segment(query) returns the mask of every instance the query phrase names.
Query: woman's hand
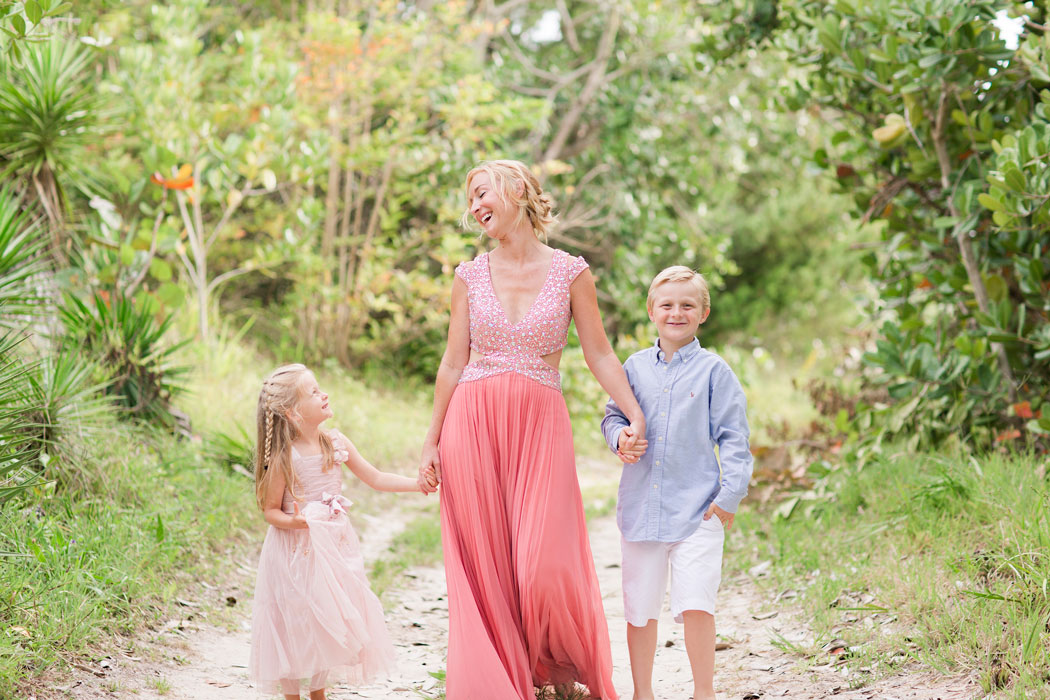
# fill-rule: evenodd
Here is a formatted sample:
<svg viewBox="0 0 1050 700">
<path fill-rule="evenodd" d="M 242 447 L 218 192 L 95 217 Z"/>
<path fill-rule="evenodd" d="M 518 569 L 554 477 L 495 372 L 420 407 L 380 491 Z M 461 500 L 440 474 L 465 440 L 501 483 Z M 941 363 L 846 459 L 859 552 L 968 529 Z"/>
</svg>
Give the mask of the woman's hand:
<svg viewBox="0 0 1050 700">
<path fill-rule="evenodd" d="M 646 437 L 646 425 L 644 417 L 638 417 L 625 428 L 621 432 L 619 440 L 618 454 L 623 462 L 628 463 L 637 462 L 647 449 L 648 443 Z"/>
<path fill-rule="evenodd" d="M 638 426 L 630 425 L 620 431 L 618 439 L 618 443 L 617 456 L 626 464 L 636 463 L 645 452 L 647 448 L 648 444 L 644 434 L 640 436 L 633 432 Z M 644 431 L 644 424 L 642 428 Z"/>
<path fill-rule="evenodd" d="M 432 493 L 437 491 L 441 480 L 440 458 L 437 444 L 425 444 L 423 448 L 419 470 L 418 482 L 422 493 L 427 494 Z"/>
</svg>

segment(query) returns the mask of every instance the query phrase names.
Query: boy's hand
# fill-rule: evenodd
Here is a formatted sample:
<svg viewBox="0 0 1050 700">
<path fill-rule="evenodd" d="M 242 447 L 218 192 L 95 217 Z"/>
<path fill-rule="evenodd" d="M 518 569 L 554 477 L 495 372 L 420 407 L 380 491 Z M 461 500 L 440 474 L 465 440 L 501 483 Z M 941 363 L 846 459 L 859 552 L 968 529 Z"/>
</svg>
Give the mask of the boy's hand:
<svg viewBox="0 0 1050 700">
<path fill-rule="evenodd" d="M 617 455 L 624 463 L 636 463 L 645 452 L 648 444 L 644 437 L 638 438 L 636 436 L 634 426 L 629 426 L 619 431 Z"/>
<path fill-rule="evenodd" d="M 724 510 L 713 503 L 712 503 L 704 514 L 703 519 L 708 520 L 713 516 L 717 517 L 721 522 L 725 530 L 729 530 L 731 527 L 734 520 L 734 514 Z"/>
</svg>

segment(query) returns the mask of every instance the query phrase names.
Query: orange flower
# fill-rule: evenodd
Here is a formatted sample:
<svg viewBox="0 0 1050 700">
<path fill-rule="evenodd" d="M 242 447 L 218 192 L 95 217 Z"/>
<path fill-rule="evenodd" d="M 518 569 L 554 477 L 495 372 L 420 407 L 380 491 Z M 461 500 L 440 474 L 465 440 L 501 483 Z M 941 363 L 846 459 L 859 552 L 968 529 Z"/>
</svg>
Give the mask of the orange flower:
<svg viewBox="0 0 1050 700">
<path fill-rule="evenodd" d="M 159 172 L 155 172 L 150 178 L 152 183 L 165 187 L 166 189 L 185 190 L 192 188 L 194 184 L 194 179 L 192 176 L 192 165 L 188 164 L 184 164 L 172 178 L 164 178 Z"/>
<path fill-rule="evenodd" d="M 1029 400 L 1013 404 L 1012 407 L 1015 415 L 1024 419 L 1030 419 L 1034 417 L 1034 414 L 1031 408 Z"/>
</svg>

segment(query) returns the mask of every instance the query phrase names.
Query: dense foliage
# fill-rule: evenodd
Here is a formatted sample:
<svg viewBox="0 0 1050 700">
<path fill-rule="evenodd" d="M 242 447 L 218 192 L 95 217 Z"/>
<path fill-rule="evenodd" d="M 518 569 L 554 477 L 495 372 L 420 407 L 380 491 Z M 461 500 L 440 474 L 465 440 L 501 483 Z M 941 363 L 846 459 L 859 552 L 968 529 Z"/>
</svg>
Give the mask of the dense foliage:
<svg viewBox="0 0 1050 700">
<path fill-rule="evenodd" d="M 872 3 L 799 1 L 790 6 L 791 29 L 780 37 L 780 46 L 809 70 L 784 87 L 784 102 L 794 107 L 813 102 L 832 115 L 839 128 L 814 157 L 857 202 L 856 216 L 881 222 L 882 246 L 866 256 L 871 277 L 878 285 L 883 320 L 875 349 L 865 357 L 896 403 L 874 413 L 887 431 L 927 445 L 952 437 L 984 447 L 1030 434 L 1044 443 L 1050 429 L 1050 416 L 1039 417 L 1050 392 L 1050 212 L 1047 119 L 1050 115 L 1044 12 L 1030 4 L 1017 8 L 1029 15 L 1019 50 L 1008 48 L 993 22 L 1002 5 L 989 0 L 916 2 L 885 0 Z"/>
<path fill-rule="evenodd" d="M 237 428 L 200 449 L 154 431 L 203 434 L 215 426 L 189 426 L 177 406 L 186 376 L 179 357 L 215 359 L 235 327 L 273 361 L 302 360 L 343 376 L 379 378 L 387 385 L 422 386 L 431 380 L 442 350 L 453 267 L 489 244 L 459 226 L 464 172 L 481 159 L 507 157 L 529 161 L 557 201 L 561 222 L 549 242 L 587 257 L 595 274 L 606 328 L 622 354 L 653 341 L 643 301 L 649 280 L 665 265 L 686 264 L 703 271 L 712 285 L 713 312 L 702 341 L 728 355 L 747 384 L 752 358 L 786 357 L 812 368 L 818 350 L 849 342 L 865 362 L 862 393 L 851 397 L 858 376 L 821 390 L 837 419 L 825 429 L 859 438 L 870 456 L 889 438 L 921 449 L 954 440 L 969 450 L 1022 447 L 1044 453 L 1050 439 L 1050 41 L 1043 4 L 987 0 L 731 0 L 726 2 L 414 0 L 316 0 L 277 2 L 0 0 L 0 517 L 0 550 L 27 558 L 19 574 L 41 586 L 72 586 L 86 608 L 96 582 L 106 598 L 99 621 L 127 613 L 138 588 L 101 571 L 61 532 L 105 517 L 94 495 L 136 505 L 152 476 L 237 489 L 214 471 L 182 476 L 177 466 L 205 459 L 239 466 L 250 447 Z M 214 534 L 224 516 L 218 490 L 213 513 L 199 523 L 169 504 L 126 527 L 126 551 L 177 558 L 190 546 L 163 525 Z M 566 397 L 580 433 L 589 434 L 604 397 L 576 346 L 562 360 Z M 58 642 L 51 628 L 38 638 L 2 637 L 12 664 L 37 671 L 38 651 Z M 133 467 L 97 439 L 100 434 L 134 435 L 135 454 L 151 462 Z M 93 541 L 101 566 L 142 576 L 115 548 Z M 23 631 L 37 604 L 18 599 L 0 617 Z M 834 501 L 827 465 L 817 462 L 815 494 Z M 124 492 L 104 471 L 129 474 L 138 491 Z M 857 298 L 868 305 L 875 330 L 857 320 Z M 20 505 L 35 509 L 32 522 L 18 519 Z M 1013 35 L 1000 29 L 1010 16 L 1019 23 Z"/>
</svg>

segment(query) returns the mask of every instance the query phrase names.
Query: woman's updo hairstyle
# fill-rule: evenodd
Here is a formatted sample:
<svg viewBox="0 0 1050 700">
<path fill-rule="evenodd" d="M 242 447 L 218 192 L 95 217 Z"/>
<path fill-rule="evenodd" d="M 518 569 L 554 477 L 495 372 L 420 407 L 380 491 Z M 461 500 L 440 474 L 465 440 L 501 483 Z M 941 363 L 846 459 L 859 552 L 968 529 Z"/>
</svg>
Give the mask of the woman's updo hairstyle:
<svg viewBox="0 0 1050 700">
<path fill-rule="evenodd" d="M 524 163 L 514 160 L 493 160 L 482 162 L 467 173 L 465 184 L 468 206 L 461 219 L 464 228 L 471 228 L 474 220 L 470 211 L 471 191 L 471 180 L 482 171 L 488 175 L 497 195 L 502 202 L 512 204 L 518 208 L 518 216 L 515 223 L 519 224 L 527 218 L 536 236 L 546 243 L 548 233 L 557 221 L 557 217 L 553 212 L 554 202 L 551 196 L 543 191 L 538 179 Z"/>
</svg>

